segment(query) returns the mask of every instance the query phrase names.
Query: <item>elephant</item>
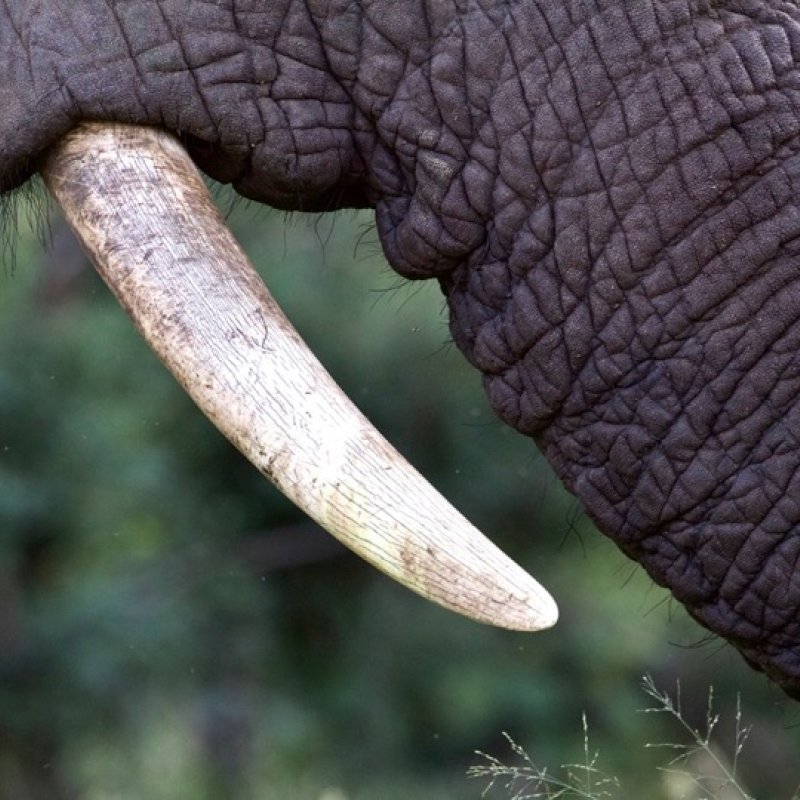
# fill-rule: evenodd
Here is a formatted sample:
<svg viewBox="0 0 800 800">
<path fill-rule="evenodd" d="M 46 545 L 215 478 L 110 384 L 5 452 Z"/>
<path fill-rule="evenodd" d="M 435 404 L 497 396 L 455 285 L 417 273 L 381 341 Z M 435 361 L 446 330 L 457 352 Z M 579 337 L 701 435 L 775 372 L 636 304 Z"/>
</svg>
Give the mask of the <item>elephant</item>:
<svg viewBox="0 0 800 800">
<path fill-rule="evenodd" d="M 800 231 L 800 8 L 789 0 L 154 0 L 6 0 L 0 12 L 0 194 L 22 187 L 38 169 L 54 184 L 52 154 L 68 134 L 84 123 L 150 126 L 174 133 L 200 170 L 247 197 L 284 210 L 324 211 L 373 207 L 381 245 L 391 266 L 405 279 L 437 279 L 446 298 L 453 340 L 481 374 L 489 402 L 502 420 L 533 440 L 599 529 L 677 598 L 701 625 L 733 644 L 751 665 L 800 700 L 800 405 L 800 287 L 797 276 Z M 525 585 L 537 598 L 538 628 L 555 622 L 555 610 L 537 584 Z M 509 598 L 525 581 L 515 575 Z"/>
</svg>

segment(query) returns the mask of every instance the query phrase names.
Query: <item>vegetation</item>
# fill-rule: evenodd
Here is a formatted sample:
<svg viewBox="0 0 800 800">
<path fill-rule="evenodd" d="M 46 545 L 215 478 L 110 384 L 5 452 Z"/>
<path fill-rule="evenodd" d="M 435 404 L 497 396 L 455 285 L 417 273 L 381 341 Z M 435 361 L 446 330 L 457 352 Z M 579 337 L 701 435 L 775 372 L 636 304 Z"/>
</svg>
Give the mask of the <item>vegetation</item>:
<svg viewBox="0 0 800 800">
<path fill-rule="evenodd" d="M 702 729 L 694 726 L 684 717 L 681 707 L 681 691 L 678 683 L 675 699 L 667 692 L 659 690 L 649 675 L 642 680 L 643 692 L 656 704 L 645 709 L 645 713 L 668 715 L 676 720 L 687 742 L 646 744 L 646 748 L 666 748 L 675 754 L 666 765 L 659 767 L 664 776 L 664 788 L 669 798 L 688 800 L 756 800 L 741 784 L 738 773 L 739 759 L 751 729 L 743 725 L 738 699 L 729 762 L 714 737 L 721 719 L 714 709 L 714 688 L 709 690 L 705 721 Z M 600 800 L 626 797 L 617 779 L 603 772 L 599 765 L 600 755 L 590 747 L 587 717 L 583 714 L 583 760 L 579 763 L 564 764 L 554 771 L 538 765 L 521 746 L 506 734 L 511 749 L 522 763 L 508 765 L 496 757 L 477 751 L 485 763 L 469 767 L 468 774 L 472 778 L 489 779 L 481 797 L 488 797 L 499 784 L 512 800 Z M 799 798 L 799 786 L 792 796 L 792 800 Z"/>
<path fill-rule="evenodd" d="M 473 751 L 496 752 L 504 729 L 518 742 L 534 741 L 540 763 L 581 763 L 586 756 L 574 743 L 574 724 L 584 710 L 603 749 L 604 767 L 634 798 L 664 797 L 658 752 L 638 742 L 672 740 L 668 716 L 639 715 L 638 676 L 649 669 L 660 686 L 681 678 L 684 720 L 696 728 L 704 720 L 706 686 L 716 685 L 715 704 L 723 719 L 734 719 L 736 696 L 754 729 L 747 746 L 752 759 L 739 766 L 742 782 L 758 800 L 791 797 L 800 738 L 798 709 L 726 647 L 704 638 L 703 632 L 590 526 L 529 442 L 501 425 L 485 404 L 478 377 L 449 342 L 444 304 L 435 284 L 404 284 L 382 263 L 368 216 L 288 217 L 243 204 L 231 214 L 235 229 L 289 315 L 341 384 L 385 433 L 456 505 L 544 583 L 559 600 L 563 617 L 556 630 L 533 636 L 483 628 L 425 603 L 342 551 L 268 486 L 206 422 L 152 356 L 57 220 L 48 252 L 31 231 L 23 232 L 15 266 L 0 279 L 0 800 L 230 798 L 309 798 L 316 800 L 460 799 L 481 793 L 464 775 Z"/>
</svg>

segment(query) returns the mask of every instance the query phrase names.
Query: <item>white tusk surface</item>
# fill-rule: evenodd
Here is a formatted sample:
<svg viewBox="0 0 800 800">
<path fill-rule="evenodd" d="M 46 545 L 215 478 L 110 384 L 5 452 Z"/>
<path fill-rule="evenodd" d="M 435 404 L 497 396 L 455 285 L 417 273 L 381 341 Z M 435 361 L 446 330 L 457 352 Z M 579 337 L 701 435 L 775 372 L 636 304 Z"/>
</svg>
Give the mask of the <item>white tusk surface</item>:
<svg viewBox="0 0 800 800">
<path fill-rule="evenodd" d="M 382 571 L 425 597 L 476 620 L 512 629 L 533 631 L 553 626 L 559 612 L 549 594 L 448 504 L 374 429 L 324 370 L 280 310 L 220 216 L 191 160 L 176 139 L 162 132 L 136 126 L 84 124 L 58 144 L 42 166 L 43 177 L 106 283 L 154 350 L 203 411 L 271 482 L 336 538 Z"/>
</svg>

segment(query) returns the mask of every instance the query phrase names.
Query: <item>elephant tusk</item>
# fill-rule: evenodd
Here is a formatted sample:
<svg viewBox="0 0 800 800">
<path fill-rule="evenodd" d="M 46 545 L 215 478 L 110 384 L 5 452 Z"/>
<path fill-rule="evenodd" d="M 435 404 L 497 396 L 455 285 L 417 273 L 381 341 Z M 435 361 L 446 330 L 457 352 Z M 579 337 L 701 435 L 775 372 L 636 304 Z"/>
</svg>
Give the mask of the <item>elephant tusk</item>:
<svg viewBox="0 0 800 800">
<path fill-rule="evenodd" d="M 507 628 L 532 631 L 551 627 L 559 615 L 554 601 L 542 587 L 459 514 L 382 438 L 323 369 L 278 307 L 222 219 L 191 160 L 175 138 L 158 130 L 124 125 L 84 124 L 62 140 L 47 156 L 41 169 L 45 181 L 103 278 L 150 345 L 207 416 L 254 465 L 286 495 L 341 542 L 393 578 L 427 598 L 474 619 Z"/>
</svg>

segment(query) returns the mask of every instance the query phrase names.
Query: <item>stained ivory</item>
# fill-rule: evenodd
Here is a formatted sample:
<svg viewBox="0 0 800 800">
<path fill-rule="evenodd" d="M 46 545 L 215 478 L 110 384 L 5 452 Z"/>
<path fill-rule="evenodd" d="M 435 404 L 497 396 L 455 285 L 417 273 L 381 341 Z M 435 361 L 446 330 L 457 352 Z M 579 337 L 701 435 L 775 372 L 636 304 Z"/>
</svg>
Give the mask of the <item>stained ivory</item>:
<svg viewBox="0 0 800 800">
<path fill-rule="evenodd" d="M 84 124 L 63 140 L 48 157 L 42 169 L 44 179 L 103 278 L 155 352 L 213 423 L 272 483 L 341 542 L 393 578 L 427 598 L 474 619 L 506 628 L 531 631 L 552 627 L 559 613 L 549 594 L 456 511 L 381 436 L 327 374 L 278 307 L 217 211 L 194 165 L 177 140 L 163 132 L 134 126 Z"/>
</svg>

